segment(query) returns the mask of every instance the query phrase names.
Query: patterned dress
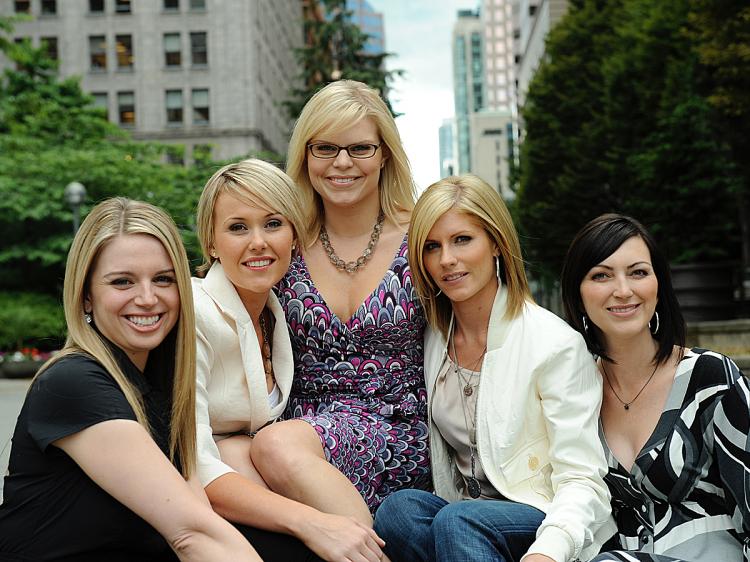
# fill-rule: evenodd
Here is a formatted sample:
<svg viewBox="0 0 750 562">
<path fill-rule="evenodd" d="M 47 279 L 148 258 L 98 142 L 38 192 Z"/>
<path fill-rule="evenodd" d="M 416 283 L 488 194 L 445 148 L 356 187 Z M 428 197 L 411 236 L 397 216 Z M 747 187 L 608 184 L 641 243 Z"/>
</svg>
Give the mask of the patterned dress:
<svg viewBox="0 0 750 562">
<path fill-rule="evenodd" d="M 405 237 L 392 264 L 379 284 L 348 320 L 344 321 L 331 312 L 324 299 L 314 286 L 304 260 L 300 255 L 293 259 L 288 272 L 277 287 L 280 302 L 285 311 L 295 357 L 295 374 L 285 417 L 301 418 L 312 425 L 318 433 L 327 459 L 351 480 L 373 512 L 389 494 L 399 489 L 413 487 L 426 489 L 430 483 L 426 415 L 426 396 L 423 371 L 423 335 L 426 322 L 422 308 L 417 299 L 407 259 L 407 246 Z"/>
<path fill-rule="evenodd" d="M 625 550 L 601 554 L 592 561 L 660 562 L 673 561 L 696 562 L 750 562 L 750 390 L 747 379 L 730 359 L 714 352 L 693 348 L 679 365 L 662 414 L 652 435 L 638 455 L 630 473 L 619 463 L 607 446 L 602 432 L 609 468 L 606 480 L 612 494 L 613 514 L 618 527 L 620 541 Z"/>
</svg>

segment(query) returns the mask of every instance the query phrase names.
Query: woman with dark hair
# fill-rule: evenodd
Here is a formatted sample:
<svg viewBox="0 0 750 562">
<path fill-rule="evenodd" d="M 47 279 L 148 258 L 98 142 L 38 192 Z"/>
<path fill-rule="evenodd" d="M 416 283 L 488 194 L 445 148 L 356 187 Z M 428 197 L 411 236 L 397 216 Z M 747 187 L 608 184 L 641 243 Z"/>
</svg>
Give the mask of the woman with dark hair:
<svg viewBox="0 0 750 562">
<path fill-rule="evenodd" d="M 595 354 L 605 383 L 600 418 L 600 435 L 610 468 L 605 479 L 612 495 L 612 506 L 623 550 L 600 554 L 594 561 L 683 561 L 702 562 L 750 560 L 750 507 L 748 433 L 750 429 L 749 386 L 736 364 L 726 357 L 707 350 L 685 348 L 685 324 L 672 286 L 669 265 L 646 228 L 628 216 L 605 214 L 588 223 L 575 237 L 568 251 L 562 275 L 562 293 L 567 319 L 584 337 L 591 352 Z"/>
</svg>

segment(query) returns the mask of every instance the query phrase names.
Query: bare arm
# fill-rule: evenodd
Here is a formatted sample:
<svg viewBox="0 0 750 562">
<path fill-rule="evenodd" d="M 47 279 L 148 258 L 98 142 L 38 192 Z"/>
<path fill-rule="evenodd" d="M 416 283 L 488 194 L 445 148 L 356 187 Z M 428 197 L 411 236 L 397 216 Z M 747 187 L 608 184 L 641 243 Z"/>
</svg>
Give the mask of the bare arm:
<svg viewBox="0 0 750 562">
<path fill-rule="evenodd" d="M 240 533 L 213 512 L 194 492 L 153 441 L 144 428 L 134 421 L 118 419 L 102 422 L 52 443 L 69 455 L 96 484 L 154 527 L 167 541 L 177 554 L 181 561 L 190 562 L 222 560 L 234 560 L 246 562 L 261 562 L 260 558 Z"/>
<path fill-rule="evenodd" d="M 381 560 L 384 543 L 374 531 L 350 517 L 328 514 L 275 493 L 236 473 L 228 473 L 212 481 L 206 488 L 206 492 L 216 512 L 232 521 L 268 530 L 292 535 L 298 538 L 322 558 L 330 562 L 353 560 L 365 560 L 373 562 Z"/>
</svg>

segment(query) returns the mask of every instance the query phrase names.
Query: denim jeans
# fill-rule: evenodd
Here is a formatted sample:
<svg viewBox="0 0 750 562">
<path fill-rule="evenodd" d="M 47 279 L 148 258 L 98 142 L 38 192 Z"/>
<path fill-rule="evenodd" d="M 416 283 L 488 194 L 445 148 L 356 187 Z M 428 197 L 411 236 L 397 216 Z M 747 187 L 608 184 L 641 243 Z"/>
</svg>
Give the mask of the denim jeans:
<svg viewBox="0 0 750 562">
<path fill-rule="evenodd" d="M 535 539 L 536 531 L 545 516 L 544 512 L 525 504 L 502 500 L 469 500 L 450 503 L 439 497 L 421 490 L 401 490 L 389 496 L 377 510 L 375 520 L 375 530 L 386 543 L 385 552 L 393 562 L 517 562 L 526 552 Z"/>
</svg>

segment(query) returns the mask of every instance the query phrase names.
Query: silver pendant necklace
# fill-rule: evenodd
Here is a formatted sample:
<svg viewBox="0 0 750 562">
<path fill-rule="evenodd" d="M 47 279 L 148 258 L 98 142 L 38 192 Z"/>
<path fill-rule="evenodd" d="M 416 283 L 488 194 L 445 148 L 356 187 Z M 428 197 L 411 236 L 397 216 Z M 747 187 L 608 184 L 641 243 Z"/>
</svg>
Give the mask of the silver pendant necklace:
<svg viewBox="0 0 750 562">
<path fill-rule="evenodd" d="M 476 477 L 476 426 L 474 416 L 468 415 L 467 411 L 469 406 L 466 403 L 467 399 L 473 394 L 474 388 L 470 383 L 471 377 L 465 378 L 461 372 L 455 346 L 454 334 L 455 326 L 451 333 L 450 343 L 454 361 L 454 373 L 458 376 L 459 380 L 463 385 L 462 394 L 460 398 L 464 417 L 465 425 L 469 439 L 470 447 L 470 463 L 471 477 L 464 477 L 466 484 L 468 494 L 473 499 L 479 498 L 481 494 L 481 487 L 479 481 Z M 470 370 L 475 372 L 486 353 L 486 344 L 484 349 Z M 471 424 L 469 424 L 469 418 L 471 418 Z"/>
</svg>

